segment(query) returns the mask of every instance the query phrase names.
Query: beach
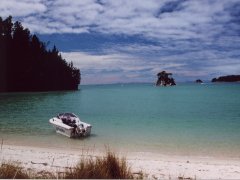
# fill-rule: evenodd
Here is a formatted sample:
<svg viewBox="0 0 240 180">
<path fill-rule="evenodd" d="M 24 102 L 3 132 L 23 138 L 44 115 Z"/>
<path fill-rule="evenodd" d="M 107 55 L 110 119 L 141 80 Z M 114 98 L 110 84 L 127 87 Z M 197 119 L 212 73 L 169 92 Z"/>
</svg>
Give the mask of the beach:
<svg viewBox="0 0 240 180">
<path fill-rule="evenodd" d="M 193 179 L 240 179 L 240 158 L 218 158 L 206 157 L 174 156 L 169 156 L 161 154 L 149 152 L 124 152 L 114 151 L 118 157 L 125 157 L 134 174 L 138 174 L 142 171 L 144 175 L 144 178 L 157 179 L 174 179 L 178 178 Z M 13 161 L 21 162 L 21 163 L 24 168 L 39 171 L 61 172 L 64 168 L 72 167 L 78 163 L 80 159 L 93 157 L 104 156 L 106 152 L 86 147 L 81 150 L 83 151 L 73 151 L 61 149 L 32 147 L 26 146 L 3 145 L 1 149 L 0 159 L 2 163 Z"/>
</svg>

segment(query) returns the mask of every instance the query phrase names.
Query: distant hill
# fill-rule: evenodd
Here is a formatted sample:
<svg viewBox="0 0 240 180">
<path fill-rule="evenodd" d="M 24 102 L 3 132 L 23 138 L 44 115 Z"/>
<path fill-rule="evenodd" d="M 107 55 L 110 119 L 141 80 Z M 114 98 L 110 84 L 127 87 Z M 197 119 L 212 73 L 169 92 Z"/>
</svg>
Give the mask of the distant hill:
<svg viewBox="0 0 240 180">
<path fill-rule="evenodd" d="M 81 79 L 80 70 L 74 67 L 72 63 L 67 63 L 61 56 L 58 50 L 55 46 L 51 49 L 47 49 L 46 44 L 40 41 L 36 35 L 32 35 L 28 29 L 23 27 L 20 22 L 16 21 L 14 24 L 12 21 L 12 17 L 10 16 L 4 20 L 0 16 L 0 92 L 7 92 L 30 91 L 45 91 L 68 90 L 77 90 Z"/>
<path fill-rule="evenodd" d="M 221 76 L 217 78 L 213 78 L 212 81 L 213 82 L 236 82 L 240 81 L 240 75 L 229 75 L 227 76 Z"/>
</svg>

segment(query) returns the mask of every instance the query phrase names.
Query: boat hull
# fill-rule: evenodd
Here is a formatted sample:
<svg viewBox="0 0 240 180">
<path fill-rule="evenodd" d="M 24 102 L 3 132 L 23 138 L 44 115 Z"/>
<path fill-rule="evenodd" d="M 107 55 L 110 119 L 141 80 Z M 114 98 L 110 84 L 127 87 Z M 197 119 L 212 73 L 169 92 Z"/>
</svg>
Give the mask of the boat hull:
<svg viewBox="0 0 240 180">
<path fill-rule="evenodd" d="M 54 129 L 55 127 L 56 133 L 67 136 L 68 137 L 73 137 L 72 133 L 72 129 L 66 129 L 56 125 L 53 125 Z"/>
</svg>

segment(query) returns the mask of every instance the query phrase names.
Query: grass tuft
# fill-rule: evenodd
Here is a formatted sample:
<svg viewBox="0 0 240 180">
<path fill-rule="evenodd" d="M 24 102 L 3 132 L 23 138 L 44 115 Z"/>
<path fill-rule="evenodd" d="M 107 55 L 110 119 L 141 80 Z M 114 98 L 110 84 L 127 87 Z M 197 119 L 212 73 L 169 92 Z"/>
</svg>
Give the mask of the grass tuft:
<svg viewBox="0 0 240 180">
<path fill-rule="evenodd" d="M 0 179 L 28 179 L 30 178 L 29 175 L 26 170 L 22 169 L 24 168 L 20 166 L 20 163 L 14 162 L 7 162 L 9 163 L 5 163 L 1 164 L 0 169 Z"/>
<path fill-rule="evenodd" d="M 64 178 L 69 179 L 130 179 L 134 178 L 129 167 L 127 166 L 126 159 L 122 158 L 122 159 L 118 158 L 114 153 L 108 151 L 106 157 L 102 157 L 102 158 L 98 157 L 96 158 L 82 159 L 76 166 L 67 170 Z"/>
</svg>

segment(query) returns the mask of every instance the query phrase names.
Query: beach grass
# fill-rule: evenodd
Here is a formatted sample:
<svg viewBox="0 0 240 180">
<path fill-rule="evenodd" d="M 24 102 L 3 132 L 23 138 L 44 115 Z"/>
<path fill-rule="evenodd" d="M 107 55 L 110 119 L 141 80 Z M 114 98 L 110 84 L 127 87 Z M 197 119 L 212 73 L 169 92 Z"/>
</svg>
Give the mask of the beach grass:
<svg viewBox="0 0 240 180">
<path fill-rule="evenodd" d="M 39 171 L 30 169 L 26 169 L 18 162 L 9 161 L 7 162 L 1 163 L 0 170 L 0 179 L 133 179 L 134 177 L 130 167 L 128 165 L 125 158 L 121 158 L 117 157 L 113 152 L 107 151 L 106 156 L 100 157 L 96 157 L 84 158 L 80 159 L 79 163 L 75 166 L 67 168 L 63 171 L 54 173 L 46 171 Z"/>
<path fill-rule="evenodd" d="M 9 161 L 10 162 L 3 163 L 1 164 L 0 169 L 0 178 L 3 179 L 27 179 L 32 178 L 29 175 L 29 171 L 24 169 L 21 165 L 21 164 L 17 162 L 13 162 Z"/>
<path fill-rule="evenodd" d="M 88 179 L 86 178 L 95 179 L 102 179 L 100 178 L 107 179 L 132 179 L 133 177 L 131 170 L 128 166 L 125 158 L 117 158 L 115 154 L 111 152 L 107 152 L 107 155 L 104 157 L 99 157 L 93 158 L 83 159 L 74 167 L 66 170 L 64 178 L 69 179 Z"/>
</svg>

